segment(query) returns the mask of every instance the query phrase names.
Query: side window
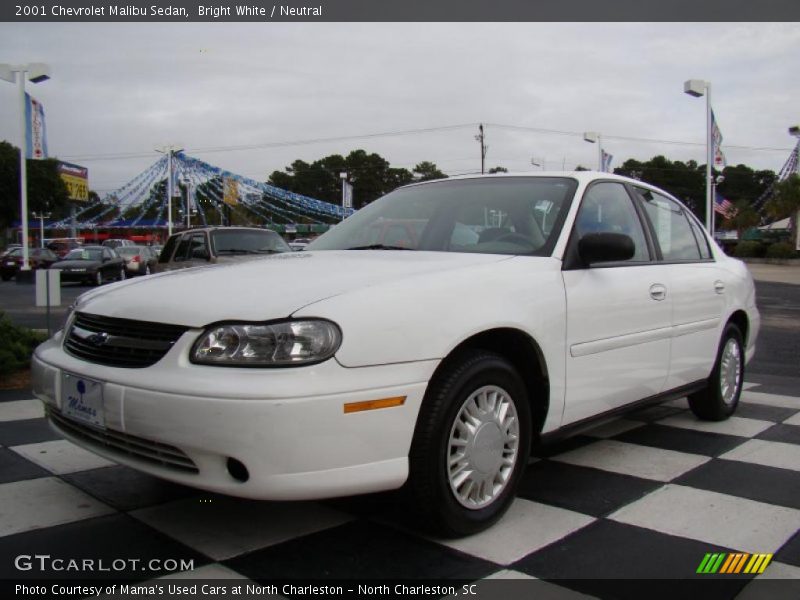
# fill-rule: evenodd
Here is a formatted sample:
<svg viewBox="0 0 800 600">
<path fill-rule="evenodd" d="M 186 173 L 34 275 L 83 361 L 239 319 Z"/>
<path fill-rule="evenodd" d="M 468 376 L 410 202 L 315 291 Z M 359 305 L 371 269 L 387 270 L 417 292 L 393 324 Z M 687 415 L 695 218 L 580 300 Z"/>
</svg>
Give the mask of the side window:
<svg viewBox="0 0 800 600">
<path fill-rule="evenodd" d="M 592 233 L 619 233 L 627 235 L 633 240 L 635 247 L 635 254 L 628 262 L 645 262 L 650 260 L 648 249 L 642 226 L 631 199 L 623 185 L 615 182 L 601 182 L 591 186 L 585 194 L 576 219 L 575 228 L 579 237 Z"/>
<path fill-rule="evenodd" d="M 173 260 L 175 262 L 181 262 L 186 261 L 189 254 L 190 244 L 190 240 L 189 236 L 183 236 L 180 240 L 177 247 Z"/>
<path fill-rule="evenodd" d="M 171 236 L 168 240 L 159 257 L 158 263 L 168 263 L 172 255 L 176 245 L 180 236 Z"/>
<path fill-rule="evenodd" d="M 671 199 L 642 188 L 636 188 L 637 193 L 641 199 L 647 214 L 652 223 L 665 261 L 701 260 L 700 248 L 691 227 L 689 219 L 686 214 L 687 210 Z"/>
<path fill-rule="evenodd" d="M 201 233 L 192 235 L 190 239 L 190 254 L 186 259 L 207 260 L 210 258 L 205 235 Z"/>
<path fill-rule="evenodd" d="M 689 215 L 687 215 L 692 230 L 695 235 L 699 247 L 701 258 L 704 259 L 711 259 L 712 257 L 706 236 L 703 230 L 696 220 Z"/>
<path fill-rule="evenodd" d="M 104 260 L 108 260 L 112 258 L 113 258 L 112 252 L 107 248 L 104 248 L 102 252 L 102 259 Z"/>
</svg>

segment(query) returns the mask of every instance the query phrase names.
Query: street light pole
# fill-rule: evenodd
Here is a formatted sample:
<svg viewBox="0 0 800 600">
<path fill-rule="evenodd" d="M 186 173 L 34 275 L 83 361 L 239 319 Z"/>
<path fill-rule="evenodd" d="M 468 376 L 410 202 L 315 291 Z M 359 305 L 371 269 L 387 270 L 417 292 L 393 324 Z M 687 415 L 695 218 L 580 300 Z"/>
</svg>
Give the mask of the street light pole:
<svg viewBox="0 0 800 600">
<path fill-rule="evenodd" d="M 602 172 L 604 171 L 602 142 L 601 134 L 596 132 L 584 132 L 584 141 L 591 143 L 597 143 L 598 147 L 598 171 Z"/>
<path fill-rule="evenodd" d="M 798 138 L 798 142 L 794 150 L 795 154 L 795 169 L 796 173 L 800 178 L 800 125 L 796 125 L 788 128 L 788 133 L 794 137 Z M 800 252 L 800 210 L 799 208 L 795 216 L 795 226 L 796 246 L 796 250 Z"/>
<path fill-rule="evenodd" d="M 51 213 L 39 213 L 33 212 L 32 215 L 35 218 L 39 219 L 40 223 L 40 247 L 43 248 L 45 247 L 44 242 L 44 227 L 43 222 L 45 218 L 49 218 L 51 215 Z"/>
<path fill-rule="evenodd" d="M 713 160 L 714 162 L 712 139 L 711 86 L 710 82 L 702 80 L 687 80 L 684 84 L 684 92 L 694 97 L 706 96 L 706 228 L 710 235 L 714 236 L 714 218 L 712 189 L 713 185 Z"/>
<path fill-rule="evenodd" d="M 184 151 L 182 148 L 178 149 L 173 145 L 170 145 L 159 148 L 155 148 L 157 152 L 167 155 L 168 159 L 167 180 L 167 193 L 168 230 L 168 236 L 171 236 L 173 227 L 172 218 L 172 201 L 173 189 L 172 166 L 173 157 L 175 153 Z"/>
<path fill-rule="evenodd" d="M 40 63 L 18 65 L 0 64 L 0 78 L 12 83 L 16 81 L 18 89 L 19 115 L 20 182 L 20 202 L 21 226 L 23 235 L 22 244 L 22 264 L 19 270 L 26 271 L 30 270 L 28 242 L 29 233 L 28 222 L 28 216 L 26 146 L 26 109 L 25 82 L 26 76 L 32 83 L 39 83 L 49 79 L 50 70 L 48 65 Z"/>
</svg>

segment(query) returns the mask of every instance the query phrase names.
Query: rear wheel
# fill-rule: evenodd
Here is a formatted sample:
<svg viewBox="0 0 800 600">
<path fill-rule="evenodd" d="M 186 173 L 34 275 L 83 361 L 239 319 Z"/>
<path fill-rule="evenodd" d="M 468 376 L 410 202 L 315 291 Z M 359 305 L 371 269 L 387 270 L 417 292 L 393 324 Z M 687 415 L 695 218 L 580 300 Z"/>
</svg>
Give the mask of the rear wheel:
<svg viewBox="0 0 800 600">
<path fill-rule="evenodd" d="M 512 503 L 519 479 L 526 464 L 530 448 L 530 412 L 525 385 L 512 365 L 500 355 L 481 351 L 469 351 L 448 366 L 431 382 L 420 412 L 410 454 L 410 472 L 408 486 L 421 515 L 430 527 L 447 536 L 469 535 L 487 528 L 502 516 Z"/>
<path fill-rule="evenodd" d="M 738 405 L 744 379 L 744 350 L 743 337 L 738 327 L 732 323 L 728 323 L 723 334 L 714 368 L 704 389 L 688 396 L 690 408 L 697 417 L 704 420 L 719 421 L 726 419 L 733 414 Z"/>
</svg>

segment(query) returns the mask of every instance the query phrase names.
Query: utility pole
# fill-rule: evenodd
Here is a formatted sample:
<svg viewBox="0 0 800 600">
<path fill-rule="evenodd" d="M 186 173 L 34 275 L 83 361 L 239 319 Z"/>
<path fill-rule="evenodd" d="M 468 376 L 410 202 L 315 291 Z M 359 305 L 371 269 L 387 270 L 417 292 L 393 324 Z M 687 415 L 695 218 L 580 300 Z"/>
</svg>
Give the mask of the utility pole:
<svg viewBox="0 0 800 600">
<path fill-rule="evenodd" d="M 479 134 L 475 136 L 475 140 L 480 142 L 481 150 L 481 174 L 485 174 L 485 161 L 486 153 L 489 147 L 485 144 L 485 140 L 484 129 L 483 124 L 479 124 Z"/>
</svg>

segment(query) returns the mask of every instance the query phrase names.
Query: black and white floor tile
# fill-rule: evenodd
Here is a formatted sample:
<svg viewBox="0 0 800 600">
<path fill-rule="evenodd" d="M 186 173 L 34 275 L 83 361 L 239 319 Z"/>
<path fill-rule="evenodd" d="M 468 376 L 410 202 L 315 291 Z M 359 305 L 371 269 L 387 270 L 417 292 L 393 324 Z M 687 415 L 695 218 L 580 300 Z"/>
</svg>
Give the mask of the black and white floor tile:
<svg viewBox="0 0 800 600">
<path fill-rule="evenodd" d="M 474 581 L 542 579 L 547 581 L 547 598 L 635 598 L 652 581 L 652 598 L 663 590 L 655 581 L 717 578 L 721 583 L 708 598 L 757 598 L 753 574 L 727 577 L 696 575 L 696 570 L 706 552 L 769 553 L 775 555 L 768 569 L 758 578 L 800 580 L 800 390 L 798 396 L 770 392 L 769 386 L 749 384 L 736 417 L 720 423 L 698 422 L 681 400 L 631 414 L 553 447 L 538 449 L 526 472 L 515 502 L 506 517 L 490 530 L 465 539 L 443 541 L 416 530 L 392 494 L 319 502 L 263 503 L 213 495 L 155 479 L 117 465 L 65 442 L 45 424 L 41 404 L 28 394 L 0 392 L 0 553 L 6 558 L 40 553 L 76 559 L 154 558 L 193 560 L 193 570 L 167 576 L 173 579 L 247 579 L 255 580 L 414 579 Z M 92 574 L 98 578 L 125 577 L 142 582 L 165 575 L 160 572 L 132 568 L 126 572 Z M 0 576 L 9 579 L 40 579 L 48 575 L 18 571 L 11 559 L 0 561 Z M 58 577 L 86 578 L 84 573 L 58 573 Z"/>
</svg>

